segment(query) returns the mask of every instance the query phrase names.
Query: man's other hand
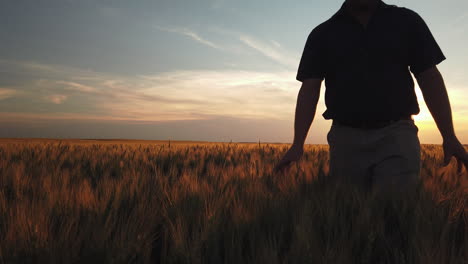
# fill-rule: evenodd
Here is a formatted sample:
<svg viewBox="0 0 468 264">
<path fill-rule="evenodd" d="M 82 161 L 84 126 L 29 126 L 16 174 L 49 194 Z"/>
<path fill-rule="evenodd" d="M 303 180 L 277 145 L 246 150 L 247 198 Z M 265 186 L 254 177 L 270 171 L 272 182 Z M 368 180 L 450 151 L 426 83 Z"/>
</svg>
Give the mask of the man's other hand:
<svg viewBox="0 0 468 264">
<path fill-rule="evenodd" d="M 452 157 L 455 157 L 457 161 L 458 165 L 458 173 L 461 174 L 463 165 L 464 165 L 467 172 L 468 172 L 468 155 L 466 150 L 456 137 L 451 137 L 453 138 L 444 139 L 443 143 L 444 157 L 444 166 L 447 166 L 450 162 Z"/>
<path fill-rule="evenodd" d="M 289 169 L 293 162 L 297 162 L 302 156 L 304 151 L 302 146 L 293 144 L 283 157 L 279 162 L 274 168 L 274 173 L 278 173 L 279 172 L 283 173 L 289 170 Z"/>
</svg>

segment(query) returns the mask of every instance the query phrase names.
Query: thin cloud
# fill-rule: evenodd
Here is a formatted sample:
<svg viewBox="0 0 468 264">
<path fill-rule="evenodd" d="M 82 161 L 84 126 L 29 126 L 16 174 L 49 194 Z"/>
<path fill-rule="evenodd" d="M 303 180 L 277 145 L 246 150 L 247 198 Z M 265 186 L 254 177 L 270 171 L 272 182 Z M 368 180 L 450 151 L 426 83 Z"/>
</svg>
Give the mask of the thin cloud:
<svg viewBox="0 0 468 264">
<path fill-rule="evenodd" d="M 60 104 L 64 103 L 65 99 L 66 101 L 68 97 L 67 95 L 57 94 L 52 94 L 54 95 L 49 95 L 45 97 L 46 100 L 55 104 Z"/>
<path fill-rule="evenodd" d="M 250 54 L 249 49 L 261 54 L 266 57 L 277 62 L 279 64 L 285 66 L 289 69 L 296 69 L 298 62 L 298 58 L 295 58 L 290 51 L 288 51 L 281 46 L 281 44 L 274 40 L 266 41 L 262 40 L 241 32 L 237 32 L 215 27 L 210 29 L 210 31 L 223 35 L 228 36 L 232 38 L 232 42 L 227 45 L 221 46 L 211 41 L 201 37 L 198 33 L 186 28 L 172 27 L 166 27 L 154 26 L 159 30 L 178 34 L 189 37 L 193 40 L 202 44 L 218 50 L 227 51 L 239 54 Z M 235 46 L 238 41 L 241 46 Z"/>
<path fill-rule="evenodd" d="M 235 41 L 239 41 L 242 46 L 242 54 L 248 54 L 250 50 L 261 54 L 267 58 L 272 60 L 285 67 L 289 70 L 296 70 L 297 66 L 299 62 L 299 58 L 290 51 L 284 48 L 278 41 L 272 40 L 263 40 L 252 36 L 243 32 L 235 31 L 215 26 L 209 28 L 209 30 L 218 34 L 233 38 Z"/>
<path fill-rule="evenodd" d="M 160 104 L 157 109 L 151 101 L 142 102 L 137 109 L 131 101 L 119 104 L 111 101 L 104 104 L 109 109 L 113 109 L 116 113 L 125 114 L 127 118 L 150 119 L 156 117 L 166 119 L 171 118 L 171 115 L 177 114 L 191 119 L 198 116 L 213 116 L 221 114 L 231 115 L 244 118 L 254 118 L 286 119 L 292 114 L 293 108 L 286 106 L 294 103 L 296 94 L 297 83 L 294 78 L 294 74 L 290 72 L 282 72 L 272 73 L 228 70 L 230 71 L 178 71 L 142 76 L 140 82 L 146 82 L 148 87 L 144 92 L 150 96 L 159 87 L 164 87 L 166 97 L 175 98 L 190 98 L 204 103 L 198 105 L 176 104 Z M 273 92 L 265 92 L 264 90 L 273 87 L 278 89 Z"/>
<path fill-rule="evenodd" d="M 19 92 L 13 89 L 4 88 L 0 88 L 0 100 L 2 100 L 13 97 L 19 93 Z"/>
<path fill-rule="evenodd" d="M 147 92 L 140 90 L 149 87 L 144 85 L 137 90 L 134 89 L 136 82 L 139 82 L 138 79 L 131 79 L 114 80 L 108 80 L 104 79 L 97 81 L 93 84 L 96 88 L 76 82 L 62 81 L 52 82 L 42 81 L 40 86 L 47 90 L 60 92 L 64 92 L 70 94 L 79 95 L 91 97 L 100 100 L 113 100 L 118 102 L 125 101 L 135 101 L 157 103 L 165 103 L 172 104 L 170 103 L 193 105 L 201 105 L 205 103 L 203 102 L 187 99 L 169 98 L 156 94 L 150 94 Z M 58 84 L 58 86 L 54 86 L 54 84 Z"/>
<path fill-rule="evenodd" d="M 85 114 L 67 113 L 59 112 L 51 114 L 52 113 L 32 113 L 10 112 L 0 112 L 0 122 L 24 122 L 31 123 L 44 121 L 49 120 L 66 120 L 81 121 L 86 120 L 109 121 L 130 121 L 132 120 L 124 119 L 108 115 L 96 114 Z"/>
<path fill-rule="evenodd" d="M 165 72 L 151 75 L 129 76 L 115 76 L 93 72 L 92 78 L 79 80 L 74 74 L 82 75 L 83 70 L 78 69 L 74 72 L 69 70 L 61 72 L 61 78 L 57 73 L 62 66 L 35 63 L 33 68 L 29 66 L 20 68 L 25 74 L 34 75 L 38 73 L 41 77 L 29 84 L 28 92 L 28 96 L 23 98 L 23 103 L 33 102 L 35 98 L 43 98 L 52 104 L 65 104 L 74 99 L 67 113 L 79 115 L 78 109 L 72 108 L 77 105 L 86 105 L 91 112 L 96 114 L 120 119 L 156 121 L 165 120 L 203 119 L 209 116 L 216 116 L 220 114 L 231 115 L 242 118 L 255 118 L 288 119 L 294 113 L 293 105 L 296 99 L 298 84 L 292 71 L 276 72 L 243 71 L 235 70 L 212 71 L 208 70 L 180 71 Z M 52 106 L 49 115 L 55 115 L 53 108 Z M 28 84 L 20 84 L 27 87 Z M 30 109 L 34 109 L 32 103 Z"/>
<path fill-rule="evenodd" d="M 272 42 L 273 44 L 271 44 L 247 35 L 240 35 L 239 39 L 246 45 L 267 57 L 279 63 L 292 69 L 296 67 L 298 62 L 290 53 L 280 48 L 279 43 Z"/>
<path fill-rule="evenodd" d="M 11 65 L 11 71 L 17 72 L 29 76 L 37 76 L 38 79 L 30 83 L 21 84 L 29 87 L 27 94 L 40 93 L 46 93 L 49 95 L 43 97 L 48 101 L 54 103 L 58 102 L 62 103 L 67 99 L 60 99 L 56 96 L 49 97 L 50 94 L 55 95 L 80 95 L 98 100 L 104 98 L 114 100 L 123 100 L 150 101 L 154 103 L 174 103 L 202 105 L 204 102 L 182 97 L 180 98 L 169 98 L 163 95 L 163 87 L 158 87 L 159 94 L 149 94 L 143 90 L 148 89 L 148 84 L 142 81 L 141 77 L 124 77 L 77 68 L 58 65 L 43 64 L 35 62 L 12 61 L 0 60 L 0 66 L 5 65 Z M 0 93 L 5 97 L 10 97 L 14 94 L 10 89 L 2 89 L 6 91 Z M 15 91 L 15 95 L 20 93 Z"/>
<path fill-rule="evenodd" d="M 278 42 L 274 40 L 271 40 L 271 43 L 277 48 L 281 48 L 281 44 Z"/>
<path fill-rule="evenodd" d="M 294 78 L 295 71 L 273 72 L 245 71 L 235 70 L 214 71 L 204 70 L 164 72 L 152 75 L 144 75 L 129 77 L 118 76 L 78 69 L 69 68 L 61 66 L 36 63 L 28 63 L 20 70 L 28 74 L 40 73 L 41 78 L 34 82 L 32 88 L 20 91 L 12 87 L 0 87 L 0 99 L 10 98 L 24 93 L 23 99 L 27 97 L 39 96 L 46 97 L 49 102 L 57 104 L 65 102 L 71 96 L 79 96 L 96 104 L 96 106 L 106 112 L 119 107 L 134 113 L 133 109 L 145 104 L 146 118 L 157 119 L 158 115 L 164 112 L 187 114 L 188 117 L 193 115 L 188 113 L 213 114 L 224 111 L 229 114 L 241 115 L 254 113 L 259 116 L 280 116 L 285 119 L 288 115 L 283 113 L 278 109 L 288 104 L 294 105 L 298 84 Z M 465 103 L 468 99 L 465 86 L 448 84 L 448 90 L 453 108 L 454 116 L 460 118 L 467 108 Z M 77 81 L 75 76 L 82 76 L 83 72 L 94 77 Z M 430 118 L 430 114 L 425 110 L 419 115 L 420 119 Z M 417 89 L 419 101 L 423 102 L 421 91 Z M 20 61 L 9 64 L 24 65 Z M 117 110 L 113 114 L 120 114 Z M 158 107 L 157 113 L 153 110 Z M 57 80 L 59 72 L 61 77 Z"/>
<path fill-rule="evenodd" d="M 96 92 L 96 89 L 93 87 L 74 82 L 66 81 L 58 81 L 57 84 L 61 84 L 72 90 L 89 93 L 90 92 Z"/>
<path fill-rule="evenodd" d="M 38 116 L 34 114 L 34 99 L 43 98 L 52 104 L 67 104 L 73 97 L 73 104 L 62 113 L 56 113 L 53 106 L 48 113 L 42 112 L 45 118 L 61 118 L 88 119 L 111 120 L 129 120 L 137 122 L 151 122 L 185 120 L 198 120 L 215 118 L 221 115 L 239 118 L 275 120 L 293 120 L 296 100 L 300 84 L 295 79 L 295 71 L 291 70 L 270 72 L 231 70 L 216 71 L 212 70 L 172 71 L 149 75 L 127 76 L 114 76 L 93 72 L 93 78 L 78 80 L 68 71 L 64 71 L 60 80 L 56 74 L 61 66 L 39 65 L 34 70 L 40 72 L 41 79 L 36 80 L 28 90 L 23 90 L 26 96 L 21 96 L 22 104 L 30 105 L 28 112 L 22 114 L 27 117 L 31 113 L 31 120 Z M 465 103 L 468 99 L 465 86 L 456 86 L 448 84 L 455 125 L 465 127 L 468 121 L 465 117 L 468 110 Z M 421 107 L 421 114 L 416 117 L 419 124 L 434 124 L 418 90 L 418 95 Z M 0 88 L 0 97 L 12 96 L 16 87 Z M 7 112 L 15 112 L 15 108 L 4 108 L 0 117 L 12 121 L 12 115 Z M 316 115 L 325 112 L 324 96 L 323 88 Z M 314 122 L 318 127 L 327 127 L 330 125 L 322 118 L 316 118 Z M 437 133 L 435 126 L 427 125 L 424 133 L 432 135 Z M 88 106 L 86 113 L 72 107 L 77 104 Z M 79 69 L 75 73 L 84 72 Z M 33 72 L 25 72 L 34 76 Z"/>
<path fill-rule="evenodd" d="M 72 79 L 87 80 L 95 80 L 101 78 L 102 76 L 106 76 L 111 79 L 113 75 L 102 72 L 98 73 L 90 69 L 85 69 L 61 65 L 46 64 L 30 61 L 4 60 L 0 59 L 0 72 L 5 73 L 13 73 L 22 75 L 30 77 L 35 77 L 38 79 L 43 79 L 45 75 L 51 78 L 56 78 L 61 79 L 66 76 Z"/>
<path fill-rule="evenodd" d="M 189 37 L 190 38 L 195 41 L 212 48 L 220 50 L 224 50 L 222 47 L 204 38 L 203 38 L 197 33 L 189 29 L 185 28 L 180 28 L 174 27 L 168 28 L 166 27 L 154 26 L 159 30 L 174 33 Z"/>
</svg>

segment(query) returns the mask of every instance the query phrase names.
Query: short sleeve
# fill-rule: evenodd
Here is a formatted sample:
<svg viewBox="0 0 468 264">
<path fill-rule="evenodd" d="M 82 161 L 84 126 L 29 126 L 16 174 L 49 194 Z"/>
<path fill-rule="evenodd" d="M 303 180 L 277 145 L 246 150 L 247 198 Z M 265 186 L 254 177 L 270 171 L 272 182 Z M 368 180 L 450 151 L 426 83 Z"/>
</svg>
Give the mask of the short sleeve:
<svg viewBox="0 0 468 264">
<path fill-rule="evenodd" d="M 299 65 L 297 73 L 296 80 L 303 82 L 305 79 L 312 78 L 318 78 L 322 79 L 325 77 L 324 64 L 324 58 L 325 54 L 323 49 L 324 45 L 323 39 L 318 28 L 315 28 L 309 35 L 306 42 Z"/>
<path fill-rule="evenodd" d="M 435 39 L 429 28 L 423 19 L 420 15 L 413 11 L 411 13 L 411 25 L 409 25 L 411 29 L 410 36 L 410 62 L 410 71 L 416 75 L 438 64 L 446 59 L 443 53 Z"/>
</svg>

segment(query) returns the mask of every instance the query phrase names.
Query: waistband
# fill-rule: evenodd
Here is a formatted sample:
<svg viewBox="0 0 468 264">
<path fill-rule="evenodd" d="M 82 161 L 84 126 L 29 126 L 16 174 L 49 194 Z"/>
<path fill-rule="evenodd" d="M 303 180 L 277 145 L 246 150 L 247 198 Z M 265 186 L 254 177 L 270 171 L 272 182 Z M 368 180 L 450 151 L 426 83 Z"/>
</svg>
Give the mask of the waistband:
<svg viewBox="0 0 468 264">
<path fill-rule="evenodd" d="M 376 129 L 383 128 L 397 122 L 401 120 L 413 120 L 412 116 L 406 116 L 397 119 L 385 120 L 338 120 L 334 119 L 332 124 L 336 124 L 350 127 L 354 128 L 365 129 Z"/>
</svg>

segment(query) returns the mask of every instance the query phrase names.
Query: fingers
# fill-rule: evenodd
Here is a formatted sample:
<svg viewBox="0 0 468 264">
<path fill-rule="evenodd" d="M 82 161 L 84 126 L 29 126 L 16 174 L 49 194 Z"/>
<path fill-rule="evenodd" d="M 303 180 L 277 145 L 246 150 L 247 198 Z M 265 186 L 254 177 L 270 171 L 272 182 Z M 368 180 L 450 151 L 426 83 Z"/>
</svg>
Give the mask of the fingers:
<svg viewBox="0 0 468 264">
<path fill-rule="evenodd" d="M 281 171 L 283 169 L 284 165 L 284 161 L 282 159 L 274 168 L 273 170 L 275 173 Z"/>
<path fill-rule="evenodd" d="M 462 146 L 461 150 L 460 148 L 452 155 L 456 158 L 457 166 L 457 173 L 460 174 L 463 172 L 463 167 L 465 167 L 468 173 L 468 155 L 465 149 Z"/>
<path fill-rule="evenodd" d="M 291 164 L 291 161 L 286 160 L 282 160 L 274 169 L 274 172 L 277 173 L 279 172 L 284 173 L 286 169 L 288 169 Z"/>
<path fill-rule="evenodd" d="M 455 159 L 456 157 L 457 163 L 457 173 L 460 174 L 461 174 L 463 170 L 463 167 L 464 165 L 467 170 L 468 173 L 468 155 L 465 149 L 461 146 L 460 147 L 462 148 L 457 149 L 457 150 L 454 154 Z"/>
<path fill-rule="evenodd" d="M 289 171 L 289 167 L 291 167 L 287 165 L 285 166 L 278 171 L 280 173 L 284 175 L 285 174 Z"/>
</svg>

